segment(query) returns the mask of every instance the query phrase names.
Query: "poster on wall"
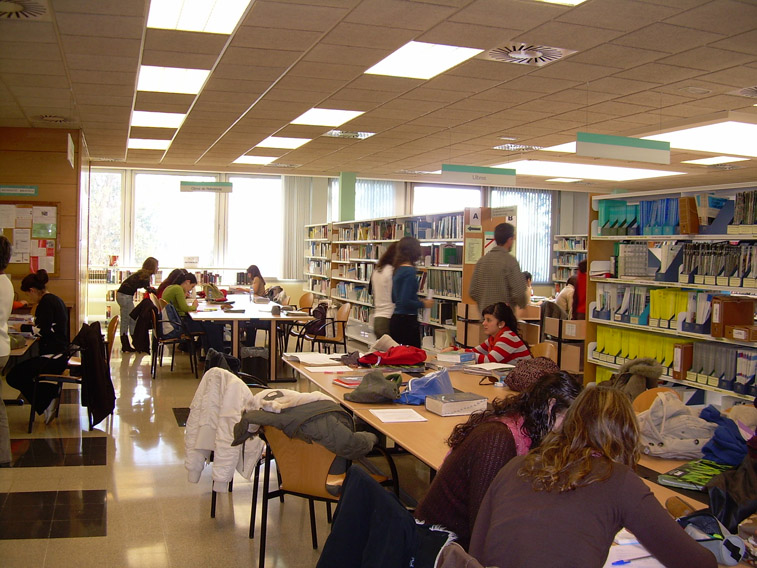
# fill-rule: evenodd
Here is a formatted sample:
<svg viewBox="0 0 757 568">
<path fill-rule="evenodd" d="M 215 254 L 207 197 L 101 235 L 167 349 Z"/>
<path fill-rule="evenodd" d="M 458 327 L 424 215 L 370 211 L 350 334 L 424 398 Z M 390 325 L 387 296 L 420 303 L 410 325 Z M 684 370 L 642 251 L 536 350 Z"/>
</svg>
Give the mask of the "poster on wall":
<svg viewBox="0 0 757 568">
<path fill-rule="evenodd" d="M 32 237 L 37 238 L 57 238 L 56 207 L 35 207 L 32 207 Z"/>
</svg>

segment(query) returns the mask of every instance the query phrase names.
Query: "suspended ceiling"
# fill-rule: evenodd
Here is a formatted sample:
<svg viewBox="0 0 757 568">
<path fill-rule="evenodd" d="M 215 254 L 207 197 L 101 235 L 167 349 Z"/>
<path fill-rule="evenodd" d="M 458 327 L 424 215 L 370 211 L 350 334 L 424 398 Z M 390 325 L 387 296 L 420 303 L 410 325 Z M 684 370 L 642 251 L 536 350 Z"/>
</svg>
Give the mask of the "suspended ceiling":
<svg viewBox="0 0 757 568">
<path fill-rule="evenodd" d="M 149 0 L 36 0 L 44 9 L 40 15 L 24 20 L 0 20 L 0 126 L 82 128 L 91 158 L 97 165 L 332 176 L 347 170 L 371 179 L 439 180 L 439 176 L 407 173 L 437 171 L 443 163 L 490 166 L 518 158 L 596 163 L 594 159 L 540 151 L 502 151 L 492 147 L 507 143 L 546 147 L 573 141 L 578 131 L 627 136 L 651 134 L 673 122 L 691 123 L 723 110 L 745 113 L 757 123 L 757 99 L 733 93 L 757 85 L 757 1 L 743 0 L 589 0 L 575 8 L 528 0 L 255 0 L 232 35 L 146 29 Z M 513 42 L 550 46 L 577 52 L 541 68 L 487 60 L 480 55 L 428 81 L 365 74 L 365 70 L 411 40 L 490 50 Z M 732 164 L 728 169 L 679 163 L 713 154 L 673 150 L 669 166 L 602 160 L 603 164 L 683 171 L 688 175 L 628 182 L 548 183 L 543 177 L 518 175 L 518 185 L 572 189 L 647 189 L 756 181 L 757 158 Z M 135 91 L 140 64 L 212 70 L 199 95 Z M 341 129 L 377 133 L 364 141 L 323 137 L 330 128 L 292 125 L 290 121 L 313 107 L 364 111 Z M 189 113 L 178 129 L 129 127 L 133 110 Z M 273 135 L 314 139 L 296 150 L 251 148 Z M 126 150 L 129 137 L 171 140 L 169 150 Z M 250 166 L 231 163 L 245 153 L 277 157 L 269 166 Z"/>
</svg>

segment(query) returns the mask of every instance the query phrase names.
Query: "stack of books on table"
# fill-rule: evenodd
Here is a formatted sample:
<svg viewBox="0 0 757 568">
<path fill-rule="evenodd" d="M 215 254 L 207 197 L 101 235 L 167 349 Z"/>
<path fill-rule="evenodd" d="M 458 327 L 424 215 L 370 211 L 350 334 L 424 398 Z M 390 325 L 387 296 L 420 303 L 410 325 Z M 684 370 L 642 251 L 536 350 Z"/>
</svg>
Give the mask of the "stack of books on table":
<svg viewBox="0 0 757 568">
<path fill-rule="evenodd" d="M 490 363 L 483 363 L 465 366 L 462 370 L 466 373 L 487 376 L 503 376 L 510 372 L 515 366 L 511 364 L 505 363 L 488 362 Z"/>
</svg>

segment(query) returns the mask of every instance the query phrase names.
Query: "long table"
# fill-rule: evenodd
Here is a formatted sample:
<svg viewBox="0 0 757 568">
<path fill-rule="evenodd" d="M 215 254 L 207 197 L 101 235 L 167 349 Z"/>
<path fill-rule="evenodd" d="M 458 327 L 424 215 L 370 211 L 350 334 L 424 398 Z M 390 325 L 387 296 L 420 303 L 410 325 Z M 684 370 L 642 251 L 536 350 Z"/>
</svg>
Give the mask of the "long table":
<svg viewBox="0 0 757 568">
<path fill-rule="evenodd" d="M 306 321 L 313 320 L 312 316 L 306 315 L 288 316 L 283 312 L 277 316 L 272 315 L 272 309 L 276 304 L 272 302 L 264 303 L 257 303 L 253 301 L 253 297 L 247 294 L 233 294 L 228 297 L 229 302 L 233 302 L 231 311 L 222 310 L 218 304 L 200 302 L 197 311 L 190 314 L 195 321 L 210 321 L 223 324 L 230 323 L 232 327 L 232 355 L 238 358 L 240 353 L 239 340 L 240 322 L 245 322 L 253 319 L 270 321 L 269 348 L 269 363 L 270 369 L 269 382 L 276 382 L 277 354 L 277 344 L 278 322 L 285 322 Z"/>
</svg>

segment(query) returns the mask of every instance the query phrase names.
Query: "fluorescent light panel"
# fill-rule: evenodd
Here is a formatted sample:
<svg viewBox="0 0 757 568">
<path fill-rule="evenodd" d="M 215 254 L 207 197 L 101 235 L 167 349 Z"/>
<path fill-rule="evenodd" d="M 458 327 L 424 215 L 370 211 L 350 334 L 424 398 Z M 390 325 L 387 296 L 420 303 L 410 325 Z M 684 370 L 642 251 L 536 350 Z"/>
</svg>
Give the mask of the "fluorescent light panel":
<svg viewBox="0 0 757 568">
<path fill-rule="evenodd" d="M 672 148 L 722 154 L 741 156 L 757 157 L 757 124 L 732 121 L 726 121 L 718 123 L 694 127 L 642 137 L 646 139 L 670 142 Z"/>
<path fill-rule="evenodd" d="M 210 72 L 209 70 L 162 67 L 141 65 L 137 85 L 137 91 L 145 91 L 190 94 L 196 94 L 200 92 Z"/>
<path fill-rule="evenodd" d="M 541 148 L 542 151 L 556 152 L 569 153 L 576 153 L 576 142 L 570 142 L 554 146 Z"/>
<path fill-rule="evenodd" d="M 250 3 L 250 0 L 151 0 L 147 23 L 147 28 L 153 28 L 223 34 L 231 34 Z"/>
<path fill-rule="evenodd" d="M 267 165 L 277 159 L 276 157 L 257 156 L 247 155 L 243 155 L 236 159 L 233 163 L 242 164 Z"/>
<path fill-rule="evenodd" d="M 255 146 L 259 147 L 283 149 L 295 149 L 311 141 L 311 139 L 300 138 L 280 137 L 271 136 L 265 139 Z"/>
<path fill-rule="evenodd" d="M 511 168 L 516 170 L 517 175 L 531 175 L 551 178 L 558 177 L 615 181 L 628 181 L 678 175 L 684 175 L 685 172 L 673 172 L 669 171 L 597 165 L 533 160 L 522 160 L 491 166 L 497 168 Z"/>
<path fill-rule="evenodd" d="M 716 157 L 691 160 L 682 161 L 682 163 L 690 164 L 703 165 L 715 165 L 743 161 L 748 161 L 748 158 L 727 156 L 720 156 Z"/>
<path fill-rule="evenodd" d="M 130 138 L 128 140 L 127 149 L 164 150 L 168 149 L 171 143 L 171 140 L 152 139 L 142 139 Z"/>
<path fill-rule="evenodd" d="M 581 4 L 587 0 L 535 0 L 537 1 L 545 3 L 555 4 L 567 6 L 575 6 Z"/>
<path fill-rule="evenodd" d="M 330 109 L 325 109 L 313 108 L 292 121 L 291 124 L 322 126 L 337 127 L 363 114 L 363 111 L 357 111 Z"/>
<path fill-rule="evenodd" d="M 478 49 L 411 41 L 369 69 L 364 73 L 371 74 L 422 79 L 427 80 L 477 55 L 484 50 Z"/>
<path fill-rule="evenodd" d="M 185 119 L 186 114 L 180 113 L 150 112 L 151 111 L 134 111 L 132 115 L 131 126 L 138 127 L 174 128 L 179 128 Z"/>
<path fill-rule="evenodd" d="M 575 183 L 583 180 L 580 179 L 570 178 L 557 177 L 555 178 L 548 179 L 545 181 L 550 182 L 571 183 Z"/>
</svg>

